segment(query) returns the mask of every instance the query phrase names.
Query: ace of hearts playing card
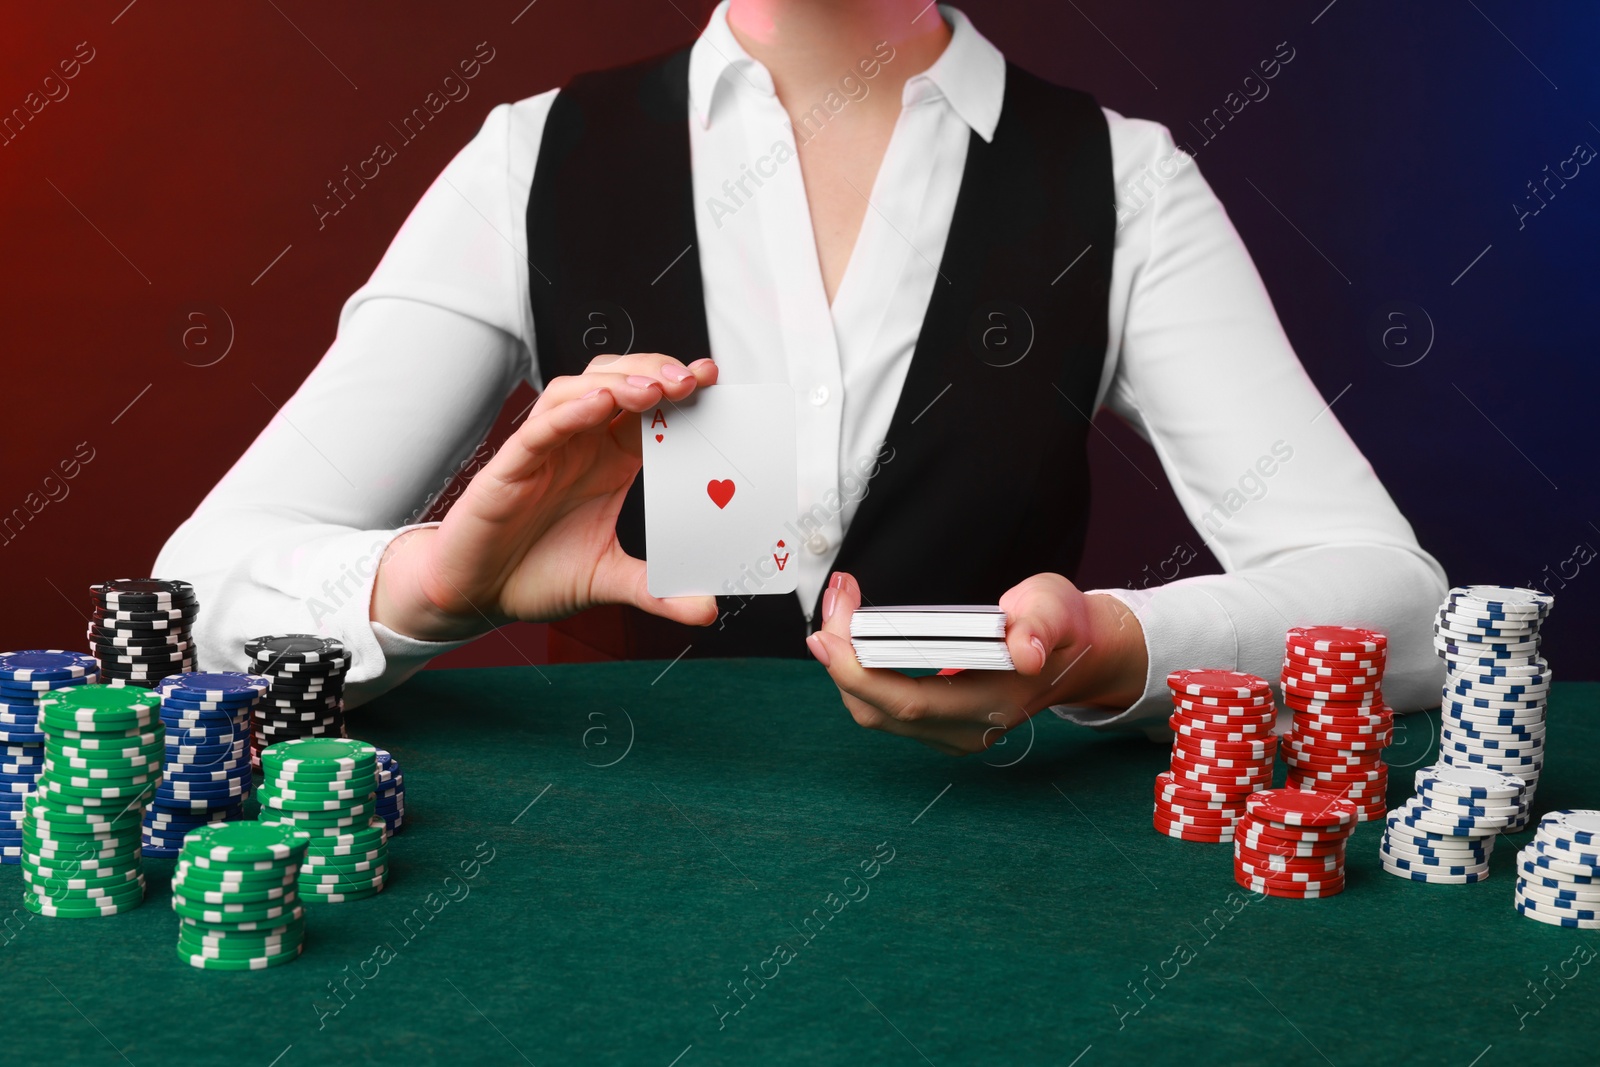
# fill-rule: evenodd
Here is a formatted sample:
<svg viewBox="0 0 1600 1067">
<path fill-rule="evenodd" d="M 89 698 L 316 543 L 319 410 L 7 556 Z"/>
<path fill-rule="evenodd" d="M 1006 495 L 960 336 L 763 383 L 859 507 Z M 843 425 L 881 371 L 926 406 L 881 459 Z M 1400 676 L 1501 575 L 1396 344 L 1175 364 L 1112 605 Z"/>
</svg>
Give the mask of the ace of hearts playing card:
<svg viewBox="0 0 1600 1067">
<path fill-rule="evenodd" d="M 795 591 L 794 534 L 786 527 L 798 514 L 797 450 L 793 392 L 788 385 L 715 385 L 696 391 L 682 402 L 664 401 L 641 414 L 648 590 L 654 596 L 782 594 Z"/>
</svg>

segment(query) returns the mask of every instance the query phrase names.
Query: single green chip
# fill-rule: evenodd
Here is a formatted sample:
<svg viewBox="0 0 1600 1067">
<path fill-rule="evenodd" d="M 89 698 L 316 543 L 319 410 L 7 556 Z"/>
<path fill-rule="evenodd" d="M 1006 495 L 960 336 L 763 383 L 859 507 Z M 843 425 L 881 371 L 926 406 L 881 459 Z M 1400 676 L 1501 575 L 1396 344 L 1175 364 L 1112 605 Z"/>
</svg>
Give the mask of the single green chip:
<svg viewBox="0 0 1600 1067">
<path fill-rule="evenodd" d="M 223 888 L 233 886 L 248 888 L 278 884 L 287 885 L 294 883 L 298 875 L 297 869 L 291 864 L 267 870 L 249 870 L 209 868 L 197 867 L 180 859 L 173 878 L 207 888 Z"/>
<path fill-rule="evenodd" d="M 180 944 L 177 950 L 179 958 L 184 962 L 197 969 L 228 971 L 248 971 L 265 969 L 293 961 L 300 955 L 301 945 L 296 945 L 293 950 L 278 955 L 245 959 L 235 958 L 219 958 L 188 953 Z"/>
<path fill-rule="evenodd" d="M 338 820 L 356 820 L 363 825 L 372 817 L 376 810 L 376 798 L 363 802 L 345 801 L 340 808 L 329 810 L 309 811 L 275 808 L 270 809 L 274 819 L 302 827 L 323 826 L 332 825 Z"/>
<path fill-rule="evenodd" d="M 150 731 L 135 731 L 130 735 L 93 735 L 70 738 L 59 736 L 47 738 L 45 744 L 47 753 L 52 745 L 64 749 L 77 749 L 110 753 L 129 750 L 145 751 L 151 748 L 163 748 L 165 743 L 165 726 Z"/>
<path fill-rule="evenodd" d="M 375 896 L 382 891 L 382 884 L 369 888 L 324 894 L 302 889 L 300 893 L 300 900 L 309 903 L 325 903 L 329 904 L 351 902 L 369 898 Z"/>
<path fill-rule="evenodd" d="M 236 945 L 226 942 L 200 941 L 180 933 L 178 944 L 180 952 L 215 959 L 246 959 L 280 955 L 297 951 L 302 942 L 300 934 L 289 940 L 274 939 L 265 941 L 258 939 L 248 943 Z"/>
<path fill-rule="evenodd" d="M 135 803 L 120 808 L 113 806 L 104 812 L 90 811 L 86 806 L 65 803 L 65 797 L 44 797 L 35 795 L 26 808 L 25 828 L 31 819 L 35 831 L 44 836 L 97 836 L 128 830 L 138 831 L 143 817 L 142 803 Z"/>
<path fill-rule="evenodd" d="M 123 747 L 101 748 L 83 748 L 59 742 L 47 742 L 44 747 L 47 764 L 58 762 L 70 767 L 84 767 L 93 768 L 104 765 L 120 765 L 137 761 L 156 762 L 164 760 L 166 743 L 161 742 Z"/>
<path fill-rule="evenodd" d="M 339 777 L 313 777 L 300 775 L 281 777 L 268 774 L 263 780 L 263 787 L 282 792 L 301 792 L 334 793 L 378 788 L 378 775 L 354 774 Z"/>
<path fill-rule="evenodd" d="M 387 844 L 380 844 L 379 847 L 361 852 L 350 852 L 326 855 L 309 851 L 302 866 L 309 869 L 318 869 L 329 866 L 351 866 L 386 860 L 388 853 Z"/>
<path fill-rule="evenodd" d="M 25 852 L 31 851 L 54 858 L 59 857 L 77 857 L 85 859 L 102 859 L 137 850 L 140 844 L 138 837 L 129 833 L 113 833 L 91 836 L 61 837 L 49 834 L 42 835 L 25 824 L 22 833 L 22 842 Z"/>
<path fill-rule="evenodd" d="M 331 876 L 345 878 L 358 876 L 364 872 L 373 872 L 385 869 L 388 863 L 387 855 L 371 860 L 362 860 L 347 864 L 331 864 L 303 865 L 300 869 L 300 878 L 304 880 L 319 880 Z"/>
<path fill-rule="evenodd" d="M 118 866 L 92 869 L 85 869 L 69 867 L 40 867 L 27 862 L 21 864 L 24 879 L 31 881 L 46 881 L 64 886 L 70 883 L 91 886 L 107 884 L 112 885 L 136 879 L 142 870 L 142 860 L 134 858 Z"/>
<path fill-rule="evenodd" d="M 209 887 L 185 881 L 174 881 L 172 888 L 174 898 L 191 905 L 209 907 L 240 905 L 253 905 L 266 906 L 271 902 L 292 902 L 298 887 L 292 883 L 288 885 Z"/>
<path fill-rule="evenodd" d="M 40 712 L 39 721 L 46 734 L 59 733 L 64 737 L 74 733 L 99 734 L 123 734 L 131 730 L 146 730 L 159 723 L 159 716 L 157 711 L 99 711 L 81 708 L 63 709 L 48 705 Z"/>
<path fill-rule="evenodd" d="M 305 927 L 303 908 L 297 908 L 298 916 L 290 922 L 279 926 L 245 930 L 237 930 L 214 926 L 186 918 L 180 918 L 180 938 L 200 939 L 207 943 L 230 943 L 247 944 L 251 939 L 268 938 L 292 939 L 300 936 Z"/>
<path fill-rule="evenodd" d="M 183 852 L 186 858 L 197 859 L 201 857 L 222 862 L 253 862 L 290 860 L 303 854 L 305 843 L 297 840 L 287 829 L 268 823 L 244 821 L 207 824 L 192 831 L 184 839 Z"/>
<path fill-rule="evenodd" d="M 160 780 L 163 770 L 163 762 L 160 758 L 153 760 L 111 762 L 81 766 L 71 766 L 59 763 L 45 766 L 39 780 L 48 780 L 80 788 L 98 785 L 119 786 L 144 781 L 155 782 Z"/>
<path fill-rule="evenodd" d="M 370 762 L 375 768 L 377 748 L 369 743 L 351 739 L 320 737 L 307 737 L 278 742 L 261 751 L 262 768 L 269 770 L 283 769 L 292 773 L 300 769 L 354 767 Z"/>
<path fill-rule="evenodd" d="M 314 889 L 320 886 L 335 885 L 352 885 L 358 883 L 387 879 L 388 873 L 388 864 L 379 864 L 370 868 L 352 871 L 321 871 L 308 874 L 303 870 L 297 882 L 302 889 Z"/>
<path fill-rule="evenodd" d="M 281 918 L 257 921 L 225 921 L 203 920 L 181 915 L 181 921 L 212 934 L 240 933 L 253 931 L 270 933 L 281 927 L 292 925 L 304 918 L 304 909 L 297 904 L 292 913 Z"/>
<path fill-rule="evenodd" d="M 284 922 L 290 918 L 293 902 L 281 902 L 266 904 L 211 904 L 190 900 L 176 891 L 173 896 L 173 909 L 178 915 L 204 923 L 235 924 L 241 923 Z"/>
<path fill-rule="evenodd" d="M 132 849 L 112 856 L 48 855 L 30 851 L 24 846 L 21 857 L 22 864 L 41 872 L 55 872 L 75 876 L 79 872 L 124 869 L 137 863 L 140 857 L 140 849 Z"/>
<path fill-rule="evenodd" d="M 116 713 L 155 712 L 161 706 L 161 697 L 153 691 L 136 687 L 106 684 L 89 684 L 50 691 L 48 697 L 40 702 L 45 712 L 55 709 L 86 710 L 92 712 Z"/>
<path fill-rule="evenodd" d="M 143 899 L 146 884 L 140 879 L 123 888 L 112 891 L 61 889 L 52 892 L 30 885 L 27 891 L 36 897 L 42 903 L 59 907 L 78 906 L 111 906 Z"/>
<path fill-rule="evenodd" d="M 125 801 L 154 791 L 160 783 L 159 771 L 153 775 L 147 774 L 135 776 L 127 781 L 118 781 L 99 779 L 81 785 L 54 779 L 41 778 L 38 783 L 36 795 L 47 800 L 53 793 L 68 798 L 67 804 L 81 804 L 84 800 Z"/>
<path fill-rule="evenodd" d="M 375 793 L 370 788 L 358 796 L 345 797 L 329 795 L 322 797 L 301 791 L 290 796 L 275 790 L 263 788 L 258 791 L 258 797 L 263 806 L 277 811 L 319 813 L 317 812 L 344 813 L 352 809 L 365 808 L 375 810 Z"/>
<path fill-rule="evenodd" d="M 69 918 L 90 918 L 111 916 L 131 911 L 142 906 L 143 898 L 124 903 L 107 904 L 102 906 L 79 904 L 57 904 L 45 902 L 29 891 L 23 894 L 23 906 L 35 914 L 52 917 Z"/>
<path fill-rule="evenodd" d="M 384 845 L 388 837 L 384 824 L 379 820 L 372 820 L 365 826 L 348 828 L 342 832 L 314 837 L 307 849 L 307 859 L 318 858 L 329 858 L 368 853 Z"/>
</svg>

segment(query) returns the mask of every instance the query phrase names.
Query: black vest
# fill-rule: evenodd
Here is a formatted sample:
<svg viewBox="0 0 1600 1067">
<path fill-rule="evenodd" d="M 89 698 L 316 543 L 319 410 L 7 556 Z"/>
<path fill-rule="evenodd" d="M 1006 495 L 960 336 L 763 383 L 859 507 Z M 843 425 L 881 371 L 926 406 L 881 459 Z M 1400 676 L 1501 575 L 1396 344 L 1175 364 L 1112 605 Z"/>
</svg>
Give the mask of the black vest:
<svg viewBox="0 0 1600 1067">
<path fill-rule="evenodd" d="M 1008 63 L 1003 108 L 991 143 L 971 133 L 962 183 L 935 286 L 877 470 L 850 524 L 834 568 L 856 575 L 870 603 L 990 603 L 1023 578 L 1042 571 L 1073 575 L 1083 548 L 1089 496 L 1086 441 L 1107 345 L 1107 309 L 1115 224 L 1109 130 L 1091 96 L 1047 83 Z M 688 56 L 687 50 L 630 67 L 579 76 L 556 96 L 547 120 L 527 210 L 530 291 L 542 377 L 578 374 L 599 353 L 660 351 L 688 363 L 710 352 L 696 234 L 688 137 Z M 596 609 L 556 627 L 602 653 L 624 659 L 693 656 L 804 656 L 808 625 L 794 596 L 719 597 L 720 622 L 704 630 L 669 623 L 630 608 Z M 618 520 L 620 544 L 634 556 L 644 556 L 642 490 L 636 482 Z M 725 367 L 741 358 L 738 352 L 715 353 Z"/>
</svg>

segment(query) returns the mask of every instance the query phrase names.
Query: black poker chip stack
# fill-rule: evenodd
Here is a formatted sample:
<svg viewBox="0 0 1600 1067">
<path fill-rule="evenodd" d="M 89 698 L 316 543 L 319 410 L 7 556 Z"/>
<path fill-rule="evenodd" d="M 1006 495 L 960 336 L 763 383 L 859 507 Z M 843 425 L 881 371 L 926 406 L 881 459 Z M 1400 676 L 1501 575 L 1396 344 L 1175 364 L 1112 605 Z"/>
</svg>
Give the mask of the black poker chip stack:
<svg viewBox="0 0 1600 1067">
<path fill-rule="evenodd" d="M 100 682 L 114 682 L 150 688 L 167 676 L 199 670 L 191 631 L 198 613 L 198 603 L 193 587 L 184 581 L 146 578 L 109 580 L 91 586 L 95 609 L 87 633 L 91 653 L 100 661 Z"/>
<path fill-rule="evenodd" d="M 270 681 L 270 689 L 253 710 L 252 762 L 259 767 L 261 750 L 279 742 L 306 737 L 345 737 L 343 709 L 343 684 L 353 657 L 339 640 L 305 634 L 286 634 L 259 637 L 246 642 L 247 670 Z"/>
</svg>

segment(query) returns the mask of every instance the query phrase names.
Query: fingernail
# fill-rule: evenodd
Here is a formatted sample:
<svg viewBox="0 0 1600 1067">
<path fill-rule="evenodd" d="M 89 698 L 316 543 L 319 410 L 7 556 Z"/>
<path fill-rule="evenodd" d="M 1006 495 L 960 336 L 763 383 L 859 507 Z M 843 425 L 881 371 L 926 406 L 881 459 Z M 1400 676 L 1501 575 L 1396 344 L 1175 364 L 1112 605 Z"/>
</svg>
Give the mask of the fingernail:
<svg viewBox="0 0 1600 1067">
<path fill-rule="evenodd" d="M 817 660 L 826 668 L 830 665 L 828 652 L 822 642 L 819 634 L 813 633 L 807 639 L 808 646 Z"/>
<path fill-rule="evenodd" d="M 676 365 L 665 365 L 661 370 L 661 376 L 671 382 L 680 382 L 692 376 L 692 372 L 682 366 Z"/>
<path fill-rule="evenodd" d="M 842 589 L 844 581 L 844 572 L 835 572 L 830 579 L 829 588 L 836 590 Z"/>
<path fill-rule="evenodd" d="M 837 596 L 836 590 L 829 588 L 825 593 L 822 602 L 822 608 L 823 620 L 826 622 L 831 618 L 836 604 Z"/>
<path fill-rule="evenodd" d="M 653 378 L 647 376 L 635 375 L 629 375 L 626 379 L 628 384 L 641 387 L 657 386 L 659 383 Z"/>
<path fill-rule="evenodd" d="M 1041 660 L 1041 667 L 1048 657 L 1048 654 L 1046 649 L 1039 637 L 1035 635 L 1030 638 L 1030 645 L 1039 653 Z"/>
<path fill-rule="evenodd" d="M 689 365 L 690 369 L 698 368 L 704 365 L 710 365 L 715 361 L 708 357 L 695 360 Z"/>
<path fill-rule="evenodd" d="M 580 399 L 587 399 L 592 398 L 600 394 L 602 390 L 601 388 L 595 388 L 584 394 Z"/>
</svg>

